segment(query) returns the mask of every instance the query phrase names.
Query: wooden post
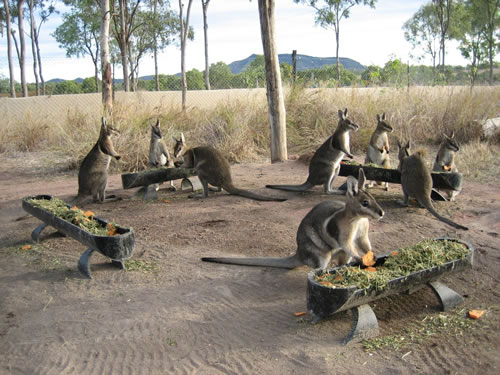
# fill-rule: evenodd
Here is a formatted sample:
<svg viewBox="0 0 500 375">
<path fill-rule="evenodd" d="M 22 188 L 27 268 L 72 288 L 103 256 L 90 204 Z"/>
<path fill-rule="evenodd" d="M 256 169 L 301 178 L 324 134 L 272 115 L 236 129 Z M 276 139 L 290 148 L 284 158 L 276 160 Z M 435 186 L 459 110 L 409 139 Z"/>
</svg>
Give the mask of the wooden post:
<svg viewBox="0 0 500 375">
<path fill-rule="evenodd" d="M 296 81 L 296 68 L 297 58 L 296 60 L 297 51 L 295 50 L 293 50 L 292 55 L 292 84 L 295 85 Z"/>
<path fill-rule="evenodd" d="M 258 0 L 261 31 L 265 62 L 268 109 L 271 132 L 271 163 L 287 160 L 286 129 L 286 116 L 278 56 L 275 41 L 274 0 Z"/>
<path fill-rule="evenodd" d="M 112 81 L 110 59 L 109 39 L 110 17 L 111 16 L 110 9 L 110 4 L 109 0 L 101 0 L 101 34 L 100 38 L 101 56 L 102 84 L 102 99 L 104 110 L 104 116 L 109 117 L 112 113 L 112 103 L 113 98 Z"/>
</svg>

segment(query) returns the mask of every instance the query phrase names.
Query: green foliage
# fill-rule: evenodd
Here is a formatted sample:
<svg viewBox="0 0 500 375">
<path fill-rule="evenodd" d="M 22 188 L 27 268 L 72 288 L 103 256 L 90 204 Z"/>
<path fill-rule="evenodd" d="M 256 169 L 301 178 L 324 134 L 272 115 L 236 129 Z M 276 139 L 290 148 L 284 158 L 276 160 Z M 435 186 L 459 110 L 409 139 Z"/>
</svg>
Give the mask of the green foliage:
<svg viewBox="0 0 500 375">
<path fill-rule="evenodd" d="M 75 94 L 80 93 L 82 92 L 80 84 L 75 81 L 64 81 L 56 83 L 53 93 L 54 95 L 67 94 Z"/>
<path fill-rule="evenodd" d="M 96 87 L 96 84 L 95 77 L 90 77 L 83 79 L 83 80 L 81 84 L 81 92 L 86 93 L 90 93 L 99 92 L 98 87 Z M 99 87 L 101 85 L 101 81 L 99 80 L 98 79 L 98 83 Z"/>
<path fill-rule="evenodd" d="M 203 73 L 196 69 L 187 72 L 186 75 L 187 85 L 188 89 L 193 90 L 201 90 L 205 88 L 204 77 Z"/>
</svg>

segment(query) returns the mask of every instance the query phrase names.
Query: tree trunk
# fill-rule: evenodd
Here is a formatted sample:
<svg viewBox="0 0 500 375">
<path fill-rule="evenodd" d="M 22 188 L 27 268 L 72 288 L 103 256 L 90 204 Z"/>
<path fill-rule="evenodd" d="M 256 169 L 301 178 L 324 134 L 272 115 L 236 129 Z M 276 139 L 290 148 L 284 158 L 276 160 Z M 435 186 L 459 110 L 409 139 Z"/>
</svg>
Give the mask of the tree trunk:
<svg viewBox="0 0 500 375">
<path fill-rule="evenodd" d="M 278 56 L 275 41 L 274 0 L 258 0 L 261 31 L 265 62 L 267 90 L 268 108 L 271 133 L 271 163 L 287 160 L 286 129 L 286 116 Z"/>
<path fill-rule="evenodd" d="M 181 68 L 182 90 L 182 106 L 183 112 L 186 108 L 187 86 L 187 82 L 185 68 L 185 53 L 187 41 L 187 37 L 189 32 L 189 18 L 192 0 L 188 0 L 188 6 L 186 14 L 186 22 L 184 22 L 183 6 L 182 0 L 179 0 L 180 16 L 181 50 Z"/>
<path fill-rule="evenodd" d="M 11 20 L 9 8 L 8 0 L 4 0 L 4 4 L 6 16 L 7 29 L 8 59 L 9 70 L 10 90 L 10 97 L 15 99 L 16 95 L 15 89 L 14 68 L 12 52 L 12 39 Z"/>
<path fill-rule="evenodd" d="M 30 27 L 31 46 L 32 50 L 33 60 L 33 68 L 36 86 L 36 96 L 40 96 L 40 87 L 38 73 L 38 69 L 37 62 L 38 64 L 37 54 L 35 46 L 35 33 L 36 31 L 34 15 L 34 0 L 29 0 Z"/>
<path fill-rule="evenodd" d="M 24 34 L 23 17 L 23 10 L 24 0 L 18 0 L 18 23 L 20 43 L 20 59 L 19 64 L 20 62 L 21 79 L 22 93 L 23 97 L 28 97 L 28 92 L 26 79 L 25 62 L 26 50 Z"/>
<path fill-rule="evenodd" d="M 123 83 L 124 91 L 126 92 L 130 91 L 129 74 L 128 70 L 127 55 L 127 29 L 125 17 L 125 7 L 127 6 L 125 0 L 119 0 L 120 24 L 119 44 L 120 48 L 121 56 L 121 61 L 123 73 Z"/>
<path fill-rule="evenodd" d="M 46 95 L 46 87 L 45 82 L 43 77 L 42 68 L 41 56 L 39 42 L 39 28 L 37 31 L 35 28 L 35 47 L 36 45 L 38 63 L 39 75 L 42 87 L 42 95 Z"/>
<path fill-rule="evenodd" d="M 211 90 L 210 84 L 209 73 L 209 69 L 208 46 L 208 32 L 207 13 L 210 0 L 202 0 L 203 15 L 204 31 L 204 36 L 205 58 L 205 85 L 207 90 Z"/>
<path fill-rule="evenodd" d="M 154 40 L 153 53 L 154 60 L 155 76 L 155 83 L 156 91 L 160 91 L 159 71 L 158 70 L 157 42 L 157 38 L 156 31 L 155 32 Z M 155 26 L 155 31 L 156 29 L 157 6 L 157 4 L 158 0 L 154 0 L 153 11 Z"/>
<path fill-rule="evenodd" d="M 338 4 L 336 7 L 336 22 L 335 26 L 336 44 L 336 64 L 337 78 L 337 82 L 336 87 L 338 87 L 340 83 L 340 73 L 339 52 L 339 40 L 340 40 L 339 36 L 340 32 L 339 27 L 339 13 Z"/>
<path fill-rule="evenodd" d="M 109 38 L 110 18 L 111 20 L 110 5 L 109 0 L 101 0 L 101 34 L 100 38 L 102 81 L 102 100 L 104 108 L 104 114 L 107 116 L 111 116 L 112 112 L 112 94 L 113 92 L 112 87 L 111 66 L 110 61 Z"/>
</svg>

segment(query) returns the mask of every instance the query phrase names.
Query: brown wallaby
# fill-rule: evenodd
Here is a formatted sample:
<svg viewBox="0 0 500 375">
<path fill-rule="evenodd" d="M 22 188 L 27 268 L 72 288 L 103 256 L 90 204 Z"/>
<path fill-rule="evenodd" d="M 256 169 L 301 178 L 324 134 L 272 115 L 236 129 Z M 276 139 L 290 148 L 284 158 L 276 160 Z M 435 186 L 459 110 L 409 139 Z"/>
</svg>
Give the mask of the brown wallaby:
<svg viewBox="0 0 500 375">
<path fill-rule="evenodd" d="M 240 265 L 273 267 L 291 269 L 305 265 L 315 268 L 326 269 L 333 257 L 339 265 L 347 263 L 354 259 L 359 261 L 363 255 L 372 249 L 368 235 L 370 218 L 378 220 L 384 216 L 384 211 L 370 194 L 363 189 L 365 182 L 364 171 L 360 167 L 357 181 L 354 177 L 349 176 L 347 182 L 346 203 L 333 200 L 320 203 L 313 208 L 302 220 L 298 228 L 296 239 L 297 245 L 296 253 L 292 256 L 280 258 L 242 258 L 220 257 L 203 257 L 201 261 Z"/>
<path fill-rule="evenodd" d="M 118 160 L 122 157 L 114 149 L 111 137 L 112 134 L 120 134 L 115 128 L 107 124 L 106 120 L 103 116 L 99 138 L 91 150 L 83 160 L 80 167 L 78 177 L 78 194 L 76 199 L 80 204 L 85 197 L 92 196 L 93 200 L 102 203 L 105 199 L 105 191 L 107 187 L 108 173 L 108 168 L 112 157 Z"/>
<path fill-rule="evenodd" d="M 405 200 L 398 202 L 407 207 L 409 198 L 414 196 L 420 205 L 427 209 L 431 214 L 440 220 L 456 228 L 466 230 L 469 228 L 456 223 L 449 219 L 444 217 L 437 213 L 431 201 L 432 181 L 431 173 L 427 167 L 420 151 L 410 155 L 410 141 L 404 147 L 398 140 L 399 154 L 399 165 L 398 169 L 401 174 L 401 184 Z"/>
<path fill-rule="evenodd" d="M 365 164 L 372 163 L 386 168 L 390 168 L 390 160 L 389 155 L 390 149 L 388 137 L 388 133 L 394 132 L 391 126 L 386 120 L 385 111 L 381 117 L 378 113 L 376 116 L 377 122 L 377 126 L 371 137 L 365 160 Z M 386 191 L 388 190 L 388 183 L 377 182 L 378 185 L 383 184 Z M 372 187 L 374 183 L 370 182 L 367 187 Z"/>
<path fill-rule="evenodd" d="M 164 166 L 170 167 L 174 167 L 173 161 L 170 157 L 168 150 L 163 138 L 160 126 L 160 121 L 159 118 L 154 126 L 150 122 L 151 131 L 151 135 L 148 166 L 151 168 L 156 168 Z M 175 191 L 176 189 L 172 180 L 170 182 L 170 189 Z"/>
<path fill-rule="evenodd" d="M 229 163 L 218 150 L 209 146 L 200 146 L 187 150 L 183 155 L 183 162 L 178 166 L 185 168 L 194 168 L 203 187 L 203 194 L 189 196 L 198 198 L 207 197 L 209 189 L 209 184 L 218 188 L 218 191 L 224 189 L 230 194 L 236 195 L 260 201 L 286 201 L 286 198 L 275 198 L 262 196 L 249 191 L 237 188 L 233 185 Z M 181 153 L 176 153 L 178 157 Z"/>
<path fill-rule="evenodd" d="M 433 171 L 438 172 L 458 172 L 455 162 L 455 153 L 459 151 L 459 146 L 454 137 L 454 133 L 453 131 L 449 137 L 443 133 L 443 140 L 438 151 L 436 158 L 433 165 Z M 449 200 L 453 201 L 456 196 L 460 193 L 461 190 L 439 189 L 447 193 Z"/>
<path fill-rule="evenodd" d="M 309 166 L 309 175 L 305 183 L 298 185 L 266 185 L 267 188 L 301 192 L 306 191 L 317 185 L 323 185 L 325 193 L 338 193 L 340 192 L 332 189 L 332 183 L 339 172 L 340 168 L 340 163 L 345 155 L 352 159 L 353 155 L 350 152 L 350 139 L 349 134 L 351 131 L 356 132 L 360 127 L 348 118 L 348 113 L 347 108 L 343 111 L 339 109 L 338 113 L 339 119 L 338 125 L 334 133 L 320 146 L 311 159 Z"/>
</svg>

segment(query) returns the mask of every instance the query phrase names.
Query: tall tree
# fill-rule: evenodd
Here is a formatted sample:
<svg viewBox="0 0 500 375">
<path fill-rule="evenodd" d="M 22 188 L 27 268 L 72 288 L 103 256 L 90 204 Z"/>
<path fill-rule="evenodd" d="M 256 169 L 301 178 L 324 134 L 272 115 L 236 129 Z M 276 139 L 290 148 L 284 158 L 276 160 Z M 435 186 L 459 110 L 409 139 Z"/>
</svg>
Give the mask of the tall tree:
<svg viewBox="0 0 500 375">
<path fill-rule="evenodd" d="M 370 6 L 371 8 L 375 8 L 375 4 L 377 0 L 294 0 L 296 3 L 300 2 L 307 3 L 316 10 L 316 24 L 318 24 L 324 28 L 333 28 L 335 32 L 336 46 L 336 57 L 337 79 L 340 82 L 339 44 L 340 46 L 340 20 L 349 18 L 351 9 L 353 6 L 361 4 Z"/>
<path fill-rule="evenodd" d="M 28 95 L 25 66 L 26 53 L 24 25 L 23 19 L 24 17 L 24 0 L 18 0 L 17 3 L 18 23 L 20 46 L 19 62 L 21 74 L 21 81 L 22 93 L 23 97 L 27 97 Z"/>
<path fill-rule="evenodd" d="M 264 54 L 266 75 L 268 107 L 268 112 L 271 131 L 271 163 L 287 160 L 286 123 L 286 115 L 283 92 L 282 88 L 279 62 L 275 37 L 276 33 L 275 28 L 275 5 L 274 0 L 258 0 L 258 4 L 262 39 Z"/>
<path fill-rule="evenodd" d="M 207 90 L 211 90 L 210 85 L 209 70 L 208 45 L 208 27 L 207 16 L 208 8 L 210 1 L 211 0 L 201 0 L 203 12 L 204 35 L 204 40 L 205 62 L 205 87 Z"/>
<path fill-rule="evenodd" d="M 493 86 L 493 74 L 494 58 L 496 54 L 500 52 L 500 31 L 499 33 L 500 25 L 500 0 L 484 0 L 482 1 L 478 2 L 484 6 L 480 8 L 485 10 L 485 28 L 484 33 L 486 37 L 488 55 L 489 69 L 489 84 Z"/>
<path fill-rule="evenodd" d="M 8 0 L 4 0 L 5 15 L 6 29 L 7 35 L 8 63 L 9 69 L 10 91 L 10 96 L 14 99 L 16 96 L 15 87 L 14 70 L 14 66 L 12 52 L 12 27 L 10 11 L 9 7 Z"/>
<path fill-rule="evenodd" d="M 40 88 L 38 70 L 38 64 L 37 53 L 35 44 L 36 24 L 34 13 L 34 6 L 35 0 L 28 0 L 29 9 L 30 25 L 30 34 L 32 51 L 33 59 L 33 68 L 35 80 L 36 88 L 36 96 L 40 96 Z"/>
<path fill-rule="evenodd" d="M 76 56 L 77 58 L 89 55 L 94 65 L 94 75 L 96 91 L 99 92 L 99 64 L 100 44 L 101 10 L 99 5 L 93 0 L 65 0 L 65 4 L 71 7 L 69 12 L 63 14 L 62 22 L 56 29 L 52 35 L 59 44 L 59 46 L 65 49 L 68 57 Z"/>
<path fill-rule="evenodd" d="M 109 35 L 110 23 L 111 17 L 110 0 L 101 0 L 101 19 L 100 40 L 101 60 L 102 82 L 102 98 L 104 109 L 104 114 L 110 116 L 112 113 L 112 102 L 113 98 L 112 83 L 112 76 L 110 60 Z"/>
<path fill-rule="evenodd" d="M 450 26 L 450 22 L 452 10 L 452 6 L 453 0 L 431 0 L 435 5 L 434 9 L 436 13 L 440 29 L 440 57 L 439 66 L 441 71 L 444 71 L 446 50 L 445 49 L 445 42 L 448 37 L 448 30 Z"/>
<path fill-rule="evenodd" d="M 403 25 L 404 35 L 406 40 L 411 43 L 413 49 L 421 48 L 425 55 L 431 55 L 433 72 L 435 71 L 436 61 L 439 51 L 439 35 L 440 37 L 439 25 L 434 8 L 434 3 L 429 3 L 424 5 Z"/>
<path fill-rule="evenodd" d="M 180 0 L 179 1 L 179 10 L 180 31 L 181 53 L 181 68 L 182 90 L 182 109 L 185 110 L 186 109 L 187 91 L 187 85 L 185 65 L 185 57 L 187 40 L 189 33 L 189 22 L 192 0 L 188 0 L 188 4 L 186 12 L 186 17 L 184 20 L 184 3 Z"/>
</svg>

